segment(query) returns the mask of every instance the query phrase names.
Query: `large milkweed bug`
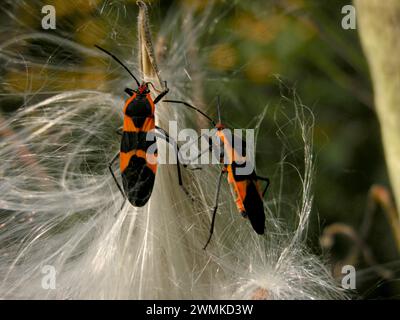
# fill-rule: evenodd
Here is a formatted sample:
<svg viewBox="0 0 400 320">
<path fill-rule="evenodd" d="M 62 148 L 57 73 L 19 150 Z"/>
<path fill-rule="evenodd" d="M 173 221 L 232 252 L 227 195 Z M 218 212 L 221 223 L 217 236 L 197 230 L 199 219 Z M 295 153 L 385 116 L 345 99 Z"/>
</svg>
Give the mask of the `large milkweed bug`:
<svg viewBox="0 0 400 320">
<path fill-rule="evenodd" d="M 123 206 L 127 198 L 133 206 L 142 207 L 147 203 L 151 195 L 153 189 L 157 167 L 155 161 L 149 162 L 147 158 L 147 152 L 149 148 L 156 141 L 150 141 L 149 136 L 163 138 L 175 147 L 177 158 L 177 167 L 179 184 L 184 190 L 188 194 L 185 188 L 183 187 L 178 154 L 178 148 L 176 144 L 169 136 L 166 131 L 155 125 L 155 106 L 169 91 L 166 81 L 164 90 L 153 100 L 150 94 L 149 85 L 154 85 L 150 82 L 143 82 L 141 84 L 128 68 L 115 56 L 106 50 L 96 45 L 96 47 L 113 58 L 117 62 L 128 72 L 135 81 L 138 87 L 136 90 L 126 88 L 125 92 L 130 96 L 126 102 L 123 110 L 124 116 L 122 132 L 118 131 L 121 136 L 121 141 L 120 150 L 110 162 L 108 166 L 112 176 L 118 188 L 125 200 L 122 205 Z M 112 164 L 119 158 L 120 160 L 120 169 L 123 188 L 120 185 L 112 169 Z M 158 134 L 154 134 L 156 129 L 162 132 L 163 135 Z M 201 113 L 197 108 L 189 107 Z M 157 153 L 155 151 L 152 156 L 157 157 Z"/>
<path fill-rule="evenodd" d="M 225 131 L 225 127 L 221 122 L 220 105 L 218 97 L 217 109 L 218 115 L 218 122 L 213 121 L 209 116 L 205 115 L 211 122 L 214 126 L 216 130 L 216 139 L 222 148 L 216 148 L 221 151 L 219 158 L 223 166 L 218 179 L 209 237 L 204 247 L 205 250 L 212 237 L 215 221 L 222 178 L 223 174 L 227 172 L 227 180 L 231 185 L 236 196 L 236 205 L 238 210 L 244 218 L 248 218 L 253 228 L 257 234 L 264 234 L 265 224 L 265 218 L 263 198 L 267 190 L 270 183 L 269 179 L 256 174 L 255 169 L 252 169 L 250 173 L 241 175 L 237 173 L 237 169 L 246 166 L 248 159 L 244 156 L 240 155 L 237 150 L 240 145 L 242 151 L 241 153 L 246 155 L 246 142 L 236 135 L 227 135 Z M 165 100 L 165 102 L 178 103 L 185 104 L 194 109 L 194 107 L 183 101 Z M 267 182 L 265 188 L 262 193 L 260 190 L 259 180 Z M 222 161 L 225 154 L 228 158 L 227 162 Z M 211 137 L 209 137 L 210 148 L 213 144 Z M 196 158 L 201 157 L 200 153 Z"/>
</svg>

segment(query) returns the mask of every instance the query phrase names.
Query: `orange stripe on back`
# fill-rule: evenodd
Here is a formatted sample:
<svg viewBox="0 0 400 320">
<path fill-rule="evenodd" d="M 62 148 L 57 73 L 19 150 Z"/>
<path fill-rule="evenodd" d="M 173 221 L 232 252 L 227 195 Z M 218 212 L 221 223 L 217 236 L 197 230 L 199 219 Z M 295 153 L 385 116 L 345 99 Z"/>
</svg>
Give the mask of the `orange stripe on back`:
<svg viewBox="0 0 400 320">
<path fill-rule="evenodd" d="M 145 121 L 142 127 L 141 126 L 141 131 L 149 132 L 150 131 L 155 129 L 155 121 L 154 117 L 147 117 Z"/>
<path fill-rule="evenodd" d="M 123 127 L 123 131 L 128 132 L 138 132 L 141 130 L 135 126 L 131 118 L 127 116 L 124 116 Z"/>
<path fill-rule="evenodd" d="M 227 168 L 228 172 L 228 182 L 231 184 L 236 195 L 236 205 L 239 211 L 240 212 L 245 211 L 244 205 L 243 202 L 246 195 L 247 184 L 247 180 L 241 181 L 235 181 L 234 176 L 232 170 L 232 166 L 228 164 Z"/>
<path fill-rule="evenodd" d="M 141 131 L 148 132 L 155 129 L 155 122 L 154 117 L 147 117 L 142 126 L 143 127 L 136 127 L 131 117 L 125 116 L 124 118 L 123 127 L 123 131 L 128 132 L 137 132 Z"/>
<path fill-rule="evenodd" d="M 131 158 L 135 153 L 136 150 L 132 150 L 127 153 L 123 152 L 120 152 L 120 172 L 122 173 L 126 168 L 129 164 Z"/>
<path fill-rule="evenodd" d="M 140 158 L 142 158 L 146 160 L 146 164 L 153 172 L 155 175 L 157 168 L 157 155 L 153 154 L 148 154 L 142 150 L 133 150 L 126 153 L 124 152 L 120 152 L 120 171 L 121 173 L 128 167 L 130 160 L 132 156 L 136 156 Z"/>
</svg>

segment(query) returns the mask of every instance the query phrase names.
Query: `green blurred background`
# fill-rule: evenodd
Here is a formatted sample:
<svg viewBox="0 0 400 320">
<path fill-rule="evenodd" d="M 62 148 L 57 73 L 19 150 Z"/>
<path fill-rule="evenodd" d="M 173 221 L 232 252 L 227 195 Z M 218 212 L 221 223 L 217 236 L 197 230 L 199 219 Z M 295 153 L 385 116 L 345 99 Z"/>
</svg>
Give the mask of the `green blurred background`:
<svg viewBox="0 0 400 320">
<path fill-rule="evenodd" d="M 216 1 L 207 20 L 211 23 L 205 26 L 198 39 L 193 39 L 195 62 L 188 61 L 186 68 L 200 68 L 202 75 L 201 103 L 215 103 L 215 96 L 220 93 L 224 105 L 223 116 L 228 124 L 237 128 L 251 125 L 253 119 L 268 105 L 267 115 L 261 126 L 257 148 L 257 168 L 259 173 L 272 177 L 271 195 L 277 194 L 279 186 L 279 171 L 277 167 L 282 155 L 282 140 L 277 135 L 277 124 L 287 121 L 294 93 L 315 115 L 314 144 L 316 167 L 314 190 L 314 207 L 307 241 L 315 253 L 324 253 L 334 267 L 332 271 L 340 282 L 340 264 L 351 256 L 358 273 L 356 294 L 364 298 L 396 298 L 400 291 L 398 283 L 398 252 L 383 208 L 368 211 L 369 191 L 373 185 L 381 185 L 377 197 L 390 191 L 383 153 L 378 121 L 374 111 L 374 104 L 368 69 L 358 38 L 357 30 L 344 30 L 341 26 L 343 6 L 352 3 L 342 0 L 321 1 L 317 0 L 255 0 L 251 1 Z M 55 5 L 57 12 L 57 29 L 46 31 L 90 47 L 101 39 L 104 44 L 123 43 L 115 52 L 123 52 L 125 46 L 134 47 L 137 8 L 134 1 L 74 1 L 54 0 L 50 1 L 5 1 L 0 6 L 0 21 L 2 42 L 10 38 L 10 32 L 18 35 L 35 30 L 42 32 L 40 8 L 45 4 Z M 109 79 L 103 59 L 85 59 L 62 48 L 55 48 L 45 41 L 36 41 L 20 48 L 21 55 L 27 54 L 44 62 L 51 51 L 53 55 L 51 63 L 66 66 L 102 67 L 105 73 L 73 70 L 69 72 L 29 66 L 30 93 L 39 90 L 49 93 L 79 88 L 110 90 L 102 80 Z M 190 14 L 195 22 L 208 12 L 211 1 L 179 0 L 155 0 L 150 2 L 153 35 L 170 24 L 180 26 Z M 1 63 L 1 108 L 3 117 L 8 117 L 19 107 L 23 105 L 26 91 L 26 70 L 17 65 Z M 283 200 L 288 207 L 295 205 L 293 198 L 299 195 L 299 183 L 294 170 L 288 169 L 283 176 L 287 181 Z M 286 131 L 286 153 L 290 162 L 302 169 L 301 141 Z M 340 222 L 338 235 L 334 236 L 331 251 L 321 248 L 320 237 L 326 227 Z M 350 227 L 351 232 L 364 239 L 362 249 L 371 255 L 372 261 L 362 255 L 353 255 L 360 245 L 346 234 L 344 226 Z M 367 232 L 362 229 L 372 211 L 374 214 Z M 168 56 L 162 64 L 168 65 Z"/>
</svg>

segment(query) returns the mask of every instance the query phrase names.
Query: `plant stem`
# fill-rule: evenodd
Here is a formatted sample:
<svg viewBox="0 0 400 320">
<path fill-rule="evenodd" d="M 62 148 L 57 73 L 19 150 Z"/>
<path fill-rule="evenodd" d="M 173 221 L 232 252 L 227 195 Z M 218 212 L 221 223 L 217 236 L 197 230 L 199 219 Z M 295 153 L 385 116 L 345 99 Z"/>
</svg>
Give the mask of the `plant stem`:
<svg viewBox="0 0 400 320">
<path fill-rule="evenodd" d="M 374 90 L 375 98 L 375 106 L 380 123 L 385 155 L 390 179 L 397 206 L 397 212 L 400 212 L 400 124 L 400 60 L 398 57 L 400 50 L 400 2 L 397 0 L 353 0 L 356 6 L 358 18 L 358 28 L 361 40 L 369 64 Z"/>
</svg>

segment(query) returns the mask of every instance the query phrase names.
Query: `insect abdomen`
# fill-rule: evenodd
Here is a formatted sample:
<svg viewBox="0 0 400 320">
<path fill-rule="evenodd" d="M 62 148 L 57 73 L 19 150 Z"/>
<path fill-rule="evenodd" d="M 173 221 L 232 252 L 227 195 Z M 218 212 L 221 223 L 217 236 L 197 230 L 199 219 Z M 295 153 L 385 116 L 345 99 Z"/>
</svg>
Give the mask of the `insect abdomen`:
<svg viewBox="0 0 400 320">
<path fill-rule="evenodd" d="M 246 191 L 243 202 L 244 207 L 246 216 L 248 217 L 254 230 L 259 234 L 264 234 L 265 224 L 265 220 L 264 205 L 256 184 L 254 181 L 250 180 L 247 185 Z"/>
<path fill-rule="evenodd" d="M 254 230 L 259 234 L 263 234 L 265 226 L 265 217 L 263 200 L 258 189 L 256 172 L 252 171 L 249 175 L 241 175 L 237 174 L 236 170 L 241 167 L 245 167 L 246 164 L 239 165 L 234 161 L 228 170 L 229 171 L 228 181 L 232 184 L 237 197 L 236 202 L 237 207 L 241 214 L 249 219 Z"/>
<path fill-rule="evenodd" d="M 133 206 L 140 207 L 145 205 L 149 199 L 151 195 L 153 188 L 155 179 L 155 175 L 153 171 L 148 167 L 145 159 L 136 155 L 131 155 L 128 166 L 125 169 L 121 174 L 122 176 L 123 187 L 126 195 L 129 201 Z"/>
</svg>

